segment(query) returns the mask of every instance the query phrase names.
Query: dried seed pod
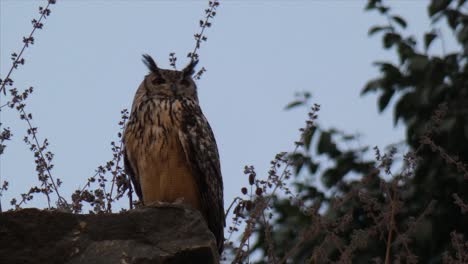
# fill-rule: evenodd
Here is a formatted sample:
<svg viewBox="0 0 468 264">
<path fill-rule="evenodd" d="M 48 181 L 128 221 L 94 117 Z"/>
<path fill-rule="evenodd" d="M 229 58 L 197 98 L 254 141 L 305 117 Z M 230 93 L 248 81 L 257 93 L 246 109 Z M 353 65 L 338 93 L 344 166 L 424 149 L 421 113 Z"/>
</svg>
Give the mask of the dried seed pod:
<svg viewBox="0 0 468 264">
<path fill-rule="evenodd" d="M 256 174 L 255 172 L 251 172 L 249 175 L 249 183 L 250 185 L 254 185 L 255 181 Z"/>
<path fill-rule="evenodd" d="M 255 192 L 257 194 L 255 195 L 261 196 L 263 192 L 262 188 L 258 187 Z"/>
<path fill-rule="evenodd" d="M 246 187 L 242 187 L 241 191 L 242 193 L 242 194 L 246 195 L 247 193 L 247 188 Z"/>
</svg>

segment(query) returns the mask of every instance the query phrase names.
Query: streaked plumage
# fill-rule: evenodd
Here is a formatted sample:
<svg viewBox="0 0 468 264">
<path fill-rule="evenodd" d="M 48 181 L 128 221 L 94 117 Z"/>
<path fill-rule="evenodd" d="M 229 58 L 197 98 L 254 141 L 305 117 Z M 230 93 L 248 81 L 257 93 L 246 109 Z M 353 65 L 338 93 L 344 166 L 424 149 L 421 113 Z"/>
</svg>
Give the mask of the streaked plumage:
<svg viewBox="0 0 468 264">
<path fill-rule="evenodd" d="M 133 102 L 131 114 L 124 133 L 124 157 L 126 173 L 131 177 L 137 195 L 144 204 L 155 202 L 173 202 L 181 198 L 186 203 L 201 211 L 210 229 L 216 238 L 221 253 L 225 236 L 223 232 L 224 228 L 223 185 L 220 168 L 219 156 L 215 139 L 210 126 L 200 108 L 197 95 L 196 86 L 191 76 L 196 63 L 192 61 L 186 68 L 181 71 L 159 69 L 153 59 L 148 55 L 144 55 L 144 61 L 150 71 L 138 88 Z"/>
</svg>

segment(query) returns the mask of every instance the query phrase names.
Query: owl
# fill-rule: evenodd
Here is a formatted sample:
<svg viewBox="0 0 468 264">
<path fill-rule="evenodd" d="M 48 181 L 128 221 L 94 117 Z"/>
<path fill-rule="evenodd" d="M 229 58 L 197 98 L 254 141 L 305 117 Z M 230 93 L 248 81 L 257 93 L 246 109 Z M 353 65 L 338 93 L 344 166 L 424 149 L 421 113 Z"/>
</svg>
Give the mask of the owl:
<svg viewBox="0 0 468 264">
<path fill-rule="evenodd" d="M 219 156 L 216 142 L 211 128 L 200 107 L 197 95 L 197 88 L 192 77 L 197 61 L 192 61 L 181 71 L 174 70 L 160 69 L 150 55 L 143 55 L 143 61 L 150 71 L 137 89 L 133 102 L 131 113 L 123 135 L 124 151 L 124 163 L 126 172 L 130 177 L 137 195 L 142 203 L 147 205 L 156 202 L 183 202 L 199 210 L 216 239 L 220 254 L 223 248 L 225 223 L 223 201 L 223 183 L 221 173 Z"/>
</svg>

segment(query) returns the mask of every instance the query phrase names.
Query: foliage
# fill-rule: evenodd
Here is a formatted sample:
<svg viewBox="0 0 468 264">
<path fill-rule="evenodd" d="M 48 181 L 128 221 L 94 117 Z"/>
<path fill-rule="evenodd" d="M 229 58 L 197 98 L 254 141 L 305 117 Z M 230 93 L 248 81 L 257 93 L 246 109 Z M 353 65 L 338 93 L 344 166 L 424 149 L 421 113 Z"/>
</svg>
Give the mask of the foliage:
<svg viewBox="0 0 468 264">
<path fill-rule="evenodd" d="M 384 154 L 375 146 L 375 160 L 362 159 L 368 151 L 369 147 L 345 148 L 346 142 L 355 140 L 355 136 L 346 134 L 335 129 L 324 129 L 315 123 L 313 129 L 303 134 L 305 145 L 289 155 L 295 177 L 293 183 L 297 200 L 275 194 L 269 209 L 270 221 L 257 220 L 255 233 L 258 237 L 257 242 L 245 250 L 249 252 L 262 251 L 264 257 L 260 263 L 384 263 L 466 263 L 468 224 L 467 206 L 468 194 L 468 132 L 468 20 L 465 1 L 434 0 L 429 3 L 428 14 L 432 21 L 432 28 L 422 36 L 424 50 L 418 50 L 416 37 L 403 34 L 407 24 L 404 18 L 391 12 L 391 8 L 378 0 L 369 0 L 365 10 L 378 12 L 387 19 L 388 24 L 370 27 L 369 35 L 381 34 L 384 49 L 395 51 L 399 61 L 398 65 L 384 60 L 376 62 L 382 74 L 365 85 L 362 94 L 378 93 L 378 110 L 383 111 L 394 104 L 394 122 L 396 126 L 400 120 L 406 129 L 406 144 L 410 149 L 401 162 L 397 162 L 398 148 L 392 147 Z M 445 19 L 461 50 L 443 51 L 441 56 L 430 52 L 432 44 L 437 41 L 444 43 L 443 35 L 435 27 L 441 24 Z M 288 108 L 304 105 L 305 100 L 294 100 Z M 318 188 L 316 178 L 320 179 L 324 187 Z M 403 166 L 398 173 L 393 172 L 397 165 Z M 275 256 L 271 254 L 273 247 Z"/>
<path fill-rule="evenodd" d="M 431 45 L 436 40 L 445 41 L 439 30 L 432 29 L 423 35 L 424 51 L 417 50 L 414 36 L 403 36 L 390 20 L 388 27 L 383 33 L 384 46 L 388 49 L 395 49 L 399 58 L 400 64 L 380 63 L 381 76 L 369 82 L 364 89 L 363 94 L 380 91 L 379 104 L 380 111 L 386 109 L 390 100 L 395 97 L 394 116 L 395 124 L 401 119 L 406 127 L 406 142 L 413 150 L 417 150 L 420 159 L 410 183 L 412 189 L 409 195 L 408 213 L 419 211 L 428 200 L 435 199 L 437 202 L 432 214 L 426 220 L 428 227 L 414 239 L 430 238 L 414 246 L 414 251 L 422 262 L 439 261 L 442 254 L 450 243 L 450 232 L 455 231 L 468 236 L 468 217 L 460 211 L 460 207 L 454 203 L 454 195 L 460 196 L 463 201 L 468 201 L 468 176 L 467 169 L 461 161 L 468 161 L 468 82 L 468 22 L 465 1 L 432 1 L 427 8 L 434 27 L 445 19 L 459 45 L 460 50 L 445 52 L 440 56 L 429 53 Z M 378 1 L 370 1 L 368 6 L 370 10 L 384 6 Z M 397 40 L 391 45 L 384 45 L 389 36 L 394 36 Z M 388 9 L 383 15 L 390 16 Z"/>
</svg>

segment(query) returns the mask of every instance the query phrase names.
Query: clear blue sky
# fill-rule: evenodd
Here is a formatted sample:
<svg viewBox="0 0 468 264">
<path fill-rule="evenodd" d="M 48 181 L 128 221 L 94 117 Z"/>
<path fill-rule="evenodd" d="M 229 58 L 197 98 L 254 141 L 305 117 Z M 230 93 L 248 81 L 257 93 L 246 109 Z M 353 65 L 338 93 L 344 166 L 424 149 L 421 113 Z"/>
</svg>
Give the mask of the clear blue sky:
<svg viewBox="0 0 468 264">
<path fill-rule="evenodd" d="M 375 96 L 359 97 L 360 91 L 369 78 L 377 76 L 377 69 L 371 65 L 374 60 L 395 59 L 393 53 L 383 51 L 379 37 L 368 38 L 367 31 L 371 25 L 387 22 L 383 17 L 362 11 L 366 1 L 246 1 L 222 1 L 212 27 L 207 30 L 208 42 L 202 44 L 200 65 L 208 69 L 198 84 L 201 107 L 212 125 L 218 144 L 225 186 L 225 204 L 229 204 L 248 181 L 242 172 L 245 164 L 256 166 L 259 177 L 267 174 L 269 162 L 277 152 L 291 150 L 306 116 L 305 110 L 284 111 L 284 107 L 297 91 L 310 91 L 313 95 L 313 101 L 322 105 L 318 122 L 325 127 L 336 127 L 351 133 L 362 132 L 362 144 L 383 146 L 403 139 L 403 130 L 393 128 L 391 111 L 378 115 Z M 169 67 L 168 53 L 177 52 L 179 68 L 187 62 L 185 55 L 194 47 L 193 34 L 198 31 L 198 22 L 207 6 L 207 1 L 71 1 L 59 0 L 52 8 L 52 14 L 45 22 L 44 29 L 35 33 L 35 44 L 25 52 L 26 65 L 15 71 L 12 77 L 20 90 L 33 85 L 35 91 L 28 101 L 27 110 L 33 113 L 35 125 L 39 127 L 39 138 L 47 137 L 51 144 L 50 149 L 55 153 L 53 174 L 64 182 L 62 192 L 69 196 L 73 190 L 84 185 L 88 177 L 93 175 L 96 167 L 111 158 L 109 142 L 115 139 L 121 109 L 130 107 L 136 89 L 147 71 L 141 60 L 141 54 L 150 53 L 161 67 Z M 14 111 L 8 109 L 1 112 L 1 122 L 12 129 L 14 136 L 0 160 L 1 178 L 10 181 L 10 189 L 2 198 L 4 209 L 12 197 L 17 197 L 37 182 L 32 154 L 22 141 L 27 127 Z M 4 77 L 10 67 L 10 53 L 19 51 L 23 37 L 31 31 L 30 19 L 37 16 L 37 6 L 48 1 L 16 0 L 0 0 L 0 77 Z M 409 19 L 409 31 L 420 35 L 431 25 L 426 15 L 426 1 L 391 1 L 397 12 Z M 47 207 L 46 201 L 39 195 L 29 206 Z M 5 102 L 4 96 L 0 95 L 1 104 Z"/>
</svg>

